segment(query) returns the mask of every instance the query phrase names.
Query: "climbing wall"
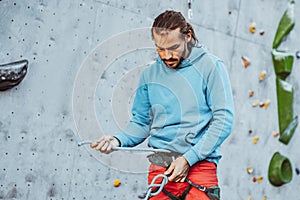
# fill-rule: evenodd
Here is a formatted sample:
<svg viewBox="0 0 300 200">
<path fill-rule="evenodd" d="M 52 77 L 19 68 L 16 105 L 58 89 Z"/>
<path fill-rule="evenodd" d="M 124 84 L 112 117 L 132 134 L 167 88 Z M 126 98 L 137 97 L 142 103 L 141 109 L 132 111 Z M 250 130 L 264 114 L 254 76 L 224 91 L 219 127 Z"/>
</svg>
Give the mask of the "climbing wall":
<svg viewBox="0 0 300 200">
<path fill-rule="evenodd" d="M 0 92 L 0 199 L 36 200 L 45 199 L 50 200 L 137 199 L 146 191 L 147 185 L 146 175 L 148 163 L 145 153 L 132 153 L 116 152 L 110 155 L 103 155 L 85 146 L 78 147 L 78 142 L 85 140 L 92 140 L 104 134 L 111 135 L 123 129 L 130 117 L 130 110 L 140 72 L 155 61 L 156 55 L 149 30 L 155 17 L 166 9 L 174 9 L 181 12 L 188 18 L 188 1 L 170 0 L 166 1 L 110 0 L 70 0 L 58 1 L 0 0 L 0 65 L 24 59 L 29 61 L 27 75 L 19 85 L 9 90 Z M 300 143 L 300 130 L 298 126 L 288 146 L 280 142 L 275 134 L 279 132 L 277 106 L 276 84 L 271 52 L 273 40 L 280 20 L 290 1 L 257 0 L 253 1 L 239 0 L 207 0 L 199 1 L 191 0 L 191 6 L 193 17 L 189 20 L 193 26 L 201 44 L 206 45 L 210 51 L 223 59 L 230 75 L 236 108 L 235 127 L 231 135 L 222 146 L 223 157 L 218 170 L 222 199 L 244 200 L 269 199 L 275 200 L 288 199 L 300 199 L 296 191 L 300 183 L 299 171 L 300 159 L 297 147 Z M 292 165 L 293 175 L 291 182 L 275 188 L 268 180 L 268 170 L 270 159 L 276 151 L 289 158 Z M 288 51 L 293 55 L 299 50 L 300 38 L 300 3 L 295 2 L 295 26 L 279 48 Z M 293 70 L 286 81 L 294 87 L 294 115 L 300 115 L 300 60 L 294 56 Z M 121 181 L 120 187 L 114 187 L 114 183 L 117 179 Z M 244 60 L 250 63 L 246 68 Z"/>
</svg>

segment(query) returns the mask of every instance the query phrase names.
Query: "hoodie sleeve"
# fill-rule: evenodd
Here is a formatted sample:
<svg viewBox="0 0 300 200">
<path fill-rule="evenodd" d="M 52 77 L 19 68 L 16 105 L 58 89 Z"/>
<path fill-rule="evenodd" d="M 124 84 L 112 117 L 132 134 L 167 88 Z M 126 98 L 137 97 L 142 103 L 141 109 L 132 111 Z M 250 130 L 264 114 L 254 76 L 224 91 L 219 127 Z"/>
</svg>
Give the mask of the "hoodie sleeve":
<svg viewBox="0 0 300 200">
<path fill-rule="evenodd" d="M 150 104 L 148 96 L 148 88 L 144 78 L 144 74 L 143 72 L 139 81 L 138 87 L 136 91 L 134 102 L 132 108 L 132 117 L 129 123 L 125 129 L 121 132 L 113 136 L 116 137 L 120 142 L 122 147 L 131 147 L 137 145 L 145 140 L 149 135 L 149 125 L 151 120 L 150 115 Z"/>
<path fill-rule="evenodd" d="M 223 142 L 230 134 L 233 128 L 234 116 L 234 106 L 231 88 L 229 77 L 227 73 L 226 68 L 222 61 L 217 61 L 216 65 L 208 75 L 207 82 L 206 95 L 207 99 L 207 103 L 209 107 L 212 112 L 212 119 L 210 124 L 207 130 L 203 135 L 201 139 L 193 146 L 184 155 L 190 165 L 191 166 L 197 162 L 205 159 L 219 147 Z"/>
</svg>

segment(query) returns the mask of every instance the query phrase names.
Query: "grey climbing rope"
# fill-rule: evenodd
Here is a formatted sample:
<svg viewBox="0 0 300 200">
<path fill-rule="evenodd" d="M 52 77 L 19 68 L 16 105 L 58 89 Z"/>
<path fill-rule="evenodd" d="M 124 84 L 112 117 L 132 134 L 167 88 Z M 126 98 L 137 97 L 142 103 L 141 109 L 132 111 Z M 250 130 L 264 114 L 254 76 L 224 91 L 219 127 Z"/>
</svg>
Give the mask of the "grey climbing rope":
<svg viewBox="0 0 300 200">
<path fill-rule="evenodd" d="M 112 150 L 117 151 L 126 151 L 143 152 L 163 152 L 167 153 L 171 152 L 169 150 L 161 149 L 146 148 L 142 148 L 126 147 L 112 147 Z M 92 144 L 92 141 L 80 141 L 82 142 L 78 142 L 78 146 L 84 146 L 82 145 Z"/>
<path fill-rule="evenodd" d="M 164 187 L 168 182 L 168 177 L 166 175 L 162 174 L 160 174 L 156 175 L 152 180 L 151 183 L 148 187 L 146 195 L 144 200 L 148 200 L 150 197 L 158 195 L 163 189 Z M 162 183 L 155 183 L 155 181 L 159 178 L 163 177 L 161 178 L 163 178 L 161 182 Z M 153 188 L 154 187 L 156 188 Z"/>
</svg>

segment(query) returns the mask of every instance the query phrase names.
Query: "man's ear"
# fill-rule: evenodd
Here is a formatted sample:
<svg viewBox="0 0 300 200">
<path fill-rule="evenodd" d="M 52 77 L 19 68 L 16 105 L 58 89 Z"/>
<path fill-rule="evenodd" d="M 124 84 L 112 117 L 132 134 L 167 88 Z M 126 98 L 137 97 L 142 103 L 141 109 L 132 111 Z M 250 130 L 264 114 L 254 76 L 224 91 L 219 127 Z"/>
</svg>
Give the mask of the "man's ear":
<svg viewBox="0 0 300 200">
<path fill-rule="evenodd" d="M 192 35 L 190 31 L 185 35 L 185 40 L 188 44 L 192 39 Z"/>
</svg>

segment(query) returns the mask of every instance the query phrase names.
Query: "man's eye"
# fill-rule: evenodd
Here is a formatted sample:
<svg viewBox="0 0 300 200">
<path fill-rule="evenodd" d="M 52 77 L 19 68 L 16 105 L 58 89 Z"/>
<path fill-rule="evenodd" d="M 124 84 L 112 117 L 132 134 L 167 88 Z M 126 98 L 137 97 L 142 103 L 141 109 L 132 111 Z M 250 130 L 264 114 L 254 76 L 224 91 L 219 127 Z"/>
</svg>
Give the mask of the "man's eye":
<svg viewBox="0 0 300 200">
<path fill-rule="evenodd" d="M 179 46 L 180 45 L 176 45 L 176 46 L 171 47 L 167 50 L 176 50 Z"/>
</svg>

